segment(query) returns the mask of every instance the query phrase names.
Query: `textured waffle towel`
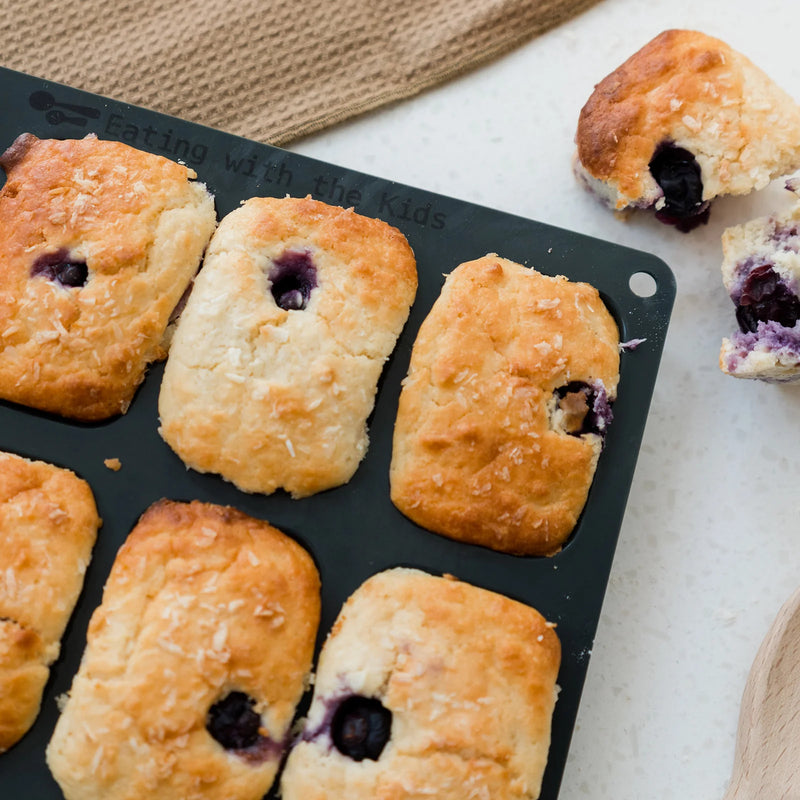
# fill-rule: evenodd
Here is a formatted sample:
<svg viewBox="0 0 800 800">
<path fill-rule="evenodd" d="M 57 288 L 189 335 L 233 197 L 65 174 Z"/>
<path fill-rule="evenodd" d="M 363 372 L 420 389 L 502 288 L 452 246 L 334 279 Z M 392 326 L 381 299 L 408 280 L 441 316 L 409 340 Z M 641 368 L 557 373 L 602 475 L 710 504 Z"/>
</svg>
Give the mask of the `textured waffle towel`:
<svg viewBox="0 0 800 800">
<path fill-rule="evenodd" d="M 0 0 L 0 36 L 3 66 L 265 142 L 280 144 L 391 101 L 409 96 L 494 58 L 597 2 L 592 0 L 298 0 L 72 0 Z"/>
</svg>

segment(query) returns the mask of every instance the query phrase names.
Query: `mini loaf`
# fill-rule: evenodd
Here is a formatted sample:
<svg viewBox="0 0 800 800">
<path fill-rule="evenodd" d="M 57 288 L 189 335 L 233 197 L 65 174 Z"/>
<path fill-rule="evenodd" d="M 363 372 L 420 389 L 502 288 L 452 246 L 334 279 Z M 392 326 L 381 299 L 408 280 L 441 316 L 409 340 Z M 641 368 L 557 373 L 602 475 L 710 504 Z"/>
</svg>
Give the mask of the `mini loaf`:
<svg viewBox="0 0 800 800">
<path fill-rule="evenodd" d="M 47 761 L 67 800 L 168 800 L 260 800 L 273 783 L 294 711 L 307 683 L 319 617 L 319 578 L 311 558 L 299 545 L 269 525 L 230 508 L 201 503 L 158 502 L 143 515 L 118 554 L 105 587 L 103 601 L 90 622 L 86 651 L 47 751 Z"/>
<path fill-rule="evenodd" d="M 796 324 L 800 318 L 800 202 L 787 212 L 753 220 L 745 224 L 727 229 L 722 236 L 723 254 L 722 275 L 724 284 L 736 308 L 736 318 L 739 329 L 723 340 L 719 360 L 722 371 L 734 377 L 756 379 L 772 382 L 786 382 L 800 380 L 800 327 Z"/>
<path fill-rule="evenodd" d="M 575 165 L 578 176 L 614 209 L 654 208 L 659 219 L 686 231 L 707 220 L 710 200 L 720 195 L 740 195 L 765 187 L 770 180 L 800 168 L 800 106 L 749 60 L 722 41 L 692 30 L 667 30 L 656 37 L 598 84 L 581 112 L 576 135 L 577 153 Z"/>
<path fill-rule="evenodd" d="M 42 140 L 24 133 L 0 158 L 7 179 L 0 196 L 0 398 L 75 419 L 97 421 L 126 411 L 149 363 L 165 356 L 167 328 L 171 315 L 196 272 L 216 222 L 212 198 L 190 169 L 167 159 L 92 136 L 79 140 Z"/>
<path fill-rule="evenodd" d="M 345 604 L 320 654 L 313 698 L 303 732 L 291 752 L 281 782 L 282 800 L 372 800 L 376 798 L 458 800 L 469 798 L 501 798 L 505 800 L 536 800 L 547 760 L 561 646 L 553 628 L 535 609 L 500 595 L 450 578 L 435 577 L 416 570 L 397 568 L 369 578 Z"/>
<path fill-rule="evenodd" d="M 614 321 L 595 288 L 560 277 L 549 277 L 493 254 L 458 266 L 447 278 L 440 296 L 419 331 L 398 405 L 390 473 L 392 501 L 405 515 L 424 528 L 456 539 L 515 554 L 544 555 L 558 551 L 574 527 L 586 501 L 609 422 L 619 376 L 619 335 Z"/>
<path fill-rule="evenodd" d="M 93 495 L 88 484 L 69 471 L 40 461 L 31 461 L 16 455 L 0 452 L 0 752 L 7 750 L 27 732 L 38 715 L 43 691 L 49 676 L 49 668 L 59 655 L 60 641 L 79 596 L 100 523 Z"/>
<path fill-rule="evenodd" d="M 187 465 L 199 471 L 218 473 L 246 492 L 272 493 L 281 487 L 298 498 L 348 482 L 368 448 L 367 419 L 373 407 L 378 379 L 406 320 L 416 292 L 417 278 L 414 256 L 402 233 L 383 222 L 309 199 L 252 198 L 221 221 L 178 327 L 159 396 L 160 434 Z"/>
</svg>

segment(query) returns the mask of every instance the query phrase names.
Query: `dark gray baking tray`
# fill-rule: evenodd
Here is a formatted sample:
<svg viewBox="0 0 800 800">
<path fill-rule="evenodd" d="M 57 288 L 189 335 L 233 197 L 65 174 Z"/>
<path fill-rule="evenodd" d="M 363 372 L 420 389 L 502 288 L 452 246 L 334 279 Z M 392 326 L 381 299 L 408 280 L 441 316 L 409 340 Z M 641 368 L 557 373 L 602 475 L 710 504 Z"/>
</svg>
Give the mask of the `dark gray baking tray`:
<svg viewBox="0 0 800 800">
<path fill-rule="evenodd" d="M 321 571 L 323 609 L 319 641 L 323 640 L 345 598 L 368 576 L 393 565 L 415 566 L 436 574 L 447 573 L 528 603 L 556 623 L 564 652 L 550 754 L 541 797 L 556 800 L 618 535 L 632 479 L 674 299 L 675 285 L 671 270 L 654 256 L 532 221 L 341 168 L 258 143 L 0 68 L 0 152 L 26 130 L 42 138 L 79 138 L 90 132 L 188 163 L 215 195 L 220 218 L 252 195 L 307 195 L 383 219 L 404 231 L 416 254 L 420 281 L 415 306 L 382 378 L 370 427 L 371 444 L 367 455 L 350 484 L 297 502 L 282 493 L 267 497 L 243 494 L 219 478 L 188 471 L 157 434 L 157 402 L 162 366 L 151 368 L 127 415 L 98 425 L 77 424 L 0 402 L 0 449 L 70 467 L 92 485 L 104 521 L 84 589 L 44 695 L 41 713 L 28 736 L 0 758 L 0 797 L 57 800 L 62 797 L 45 764 L 44 752 L 58 714 L 55 698 L 68 689 L 84 648 L 87 624 L 118 548 L 144 509 L 159 498 L 197 499 L 233 505 L 286 531 L 311 551 Z M 423 530 L 402 516 L 390 503 L 388 481 L 392 430 L 400 387 L 416 332 L 439 292 L 444 275 L 460 263 L 493 252 L 548 273 L 595 284 L 619 324 L 622 341 L 645 339 L 637 348 L 623 351 L 615 415 L 584 513 L 563 552 L 551 558 L 519 558 L 455 542 Z M 655 292 L 646 298 L 631 291 L 630 278 L 644 272 L 655 280 Z M 122 470 L 112 473 L 102 462 L 111 456 L 121 459 Z"/>
</svg>

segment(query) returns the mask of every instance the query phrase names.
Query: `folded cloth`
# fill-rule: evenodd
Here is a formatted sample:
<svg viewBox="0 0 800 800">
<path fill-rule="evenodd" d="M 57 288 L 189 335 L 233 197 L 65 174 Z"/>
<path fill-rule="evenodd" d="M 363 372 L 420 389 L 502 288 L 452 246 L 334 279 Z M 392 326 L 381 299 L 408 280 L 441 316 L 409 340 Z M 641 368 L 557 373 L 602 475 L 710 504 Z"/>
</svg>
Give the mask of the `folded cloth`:
<svg viewBox="0 0 800 800">
<path fill-rule="evenodd" d="M 4 42 L 2 66 L 269 143 L 282 144 L 373 108 L 409 96 L 495 58 L 597 2 L 593 0 L 369 0 L 184 0 L 178 3 L 159 0 L 0 0 L 0 39 Z"/>
</svg>

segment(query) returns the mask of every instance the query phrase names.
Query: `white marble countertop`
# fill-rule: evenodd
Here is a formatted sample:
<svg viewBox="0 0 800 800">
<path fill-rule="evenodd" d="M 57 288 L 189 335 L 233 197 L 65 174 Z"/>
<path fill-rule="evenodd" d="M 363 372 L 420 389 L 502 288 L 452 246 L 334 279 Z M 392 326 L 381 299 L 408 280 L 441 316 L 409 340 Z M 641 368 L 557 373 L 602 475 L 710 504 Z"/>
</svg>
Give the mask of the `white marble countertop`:
<svg viewBox="0 0 800 800">
<path fill-rule="evenodd" d="M 737 380 L 722 374 L 717 365 L 720 340 L 735 328 L 733 307 L 720 281 L 721 234 L 725 227 L 793 204 L 780 181 L 754 196 L 717 200 L 708 225 L 685 236 L 643 214 L 623 223 L 578 186 L 571 173 L 574 131 L 579 111 L 597 82 L 652 37 L 666 28 L 693 28 L 720 37 L 749 57 L 792 95 L 800 100 L 800 60 L 796 55 L 800 5 L 784 0 L 668 0 L 602 0 L 597 6 L 491 65 L 420 96 L 291 145 L 290 150 L 361 171 L 563 227 L 653 253 L 669 264 L 677 279 L 678 295 L 590 665 L 561 792 L 562 798 L 722 798 L 731 772 L 740 698 L 755 652 L 782 602 L 800 585 L 800 492 L 800 389 Z"/>
</svg>

